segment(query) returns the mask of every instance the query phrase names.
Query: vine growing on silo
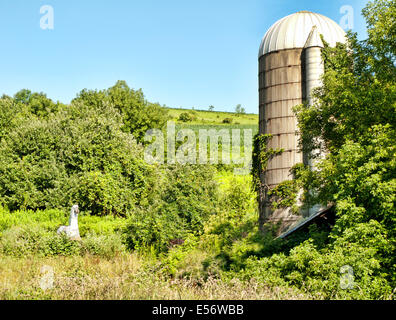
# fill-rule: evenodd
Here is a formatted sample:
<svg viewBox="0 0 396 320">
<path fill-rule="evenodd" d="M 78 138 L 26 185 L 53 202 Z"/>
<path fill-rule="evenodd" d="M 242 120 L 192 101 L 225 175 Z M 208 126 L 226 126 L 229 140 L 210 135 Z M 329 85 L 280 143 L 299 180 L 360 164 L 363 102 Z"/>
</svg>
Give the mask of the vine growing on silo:
<svg viewBox="0 0 396 320">
<path fill-rule="evenodd" d="M 253 144 L 252 161 L 252 166 L 253 186 L 255 191 L 259 194 L 263 190 L 267 189 L 261 180 L 261 174 L 264 173 L 267 168 L 269 160 L 274 157 L 283 153 L 283 149 L 276 149 L 268 148 L 268 142 L 273 136 L 269 134 L 257 134 L 254 138 Z"/>
<path fill-rule="evenodd" d="M 292 208 L 293 212 L 297 213 L 298 209 L 296 200 L 298 195 L 299 185 L 297 179 L 289 180 L 283 182 L 271 189 L 262 181 L 261 176 L 266 170 L 268 166 L 268 161 L 272 159 L 273 157 L 281 155 L 284 151 L 283 149 L 278 149 L 268 148 L 268 142 L 273 136 L 269 134 L 258 134 L 254 137 L 253 146 L 252 173 L 253 188 L 257 192 L 258 200 L 263 200 L 266 195 L 273 209 L 286 208 Z M 292 169 L 293 176 L 296 176 L 296 171 L 298 171 L 299 165 Z"/>
</svg>

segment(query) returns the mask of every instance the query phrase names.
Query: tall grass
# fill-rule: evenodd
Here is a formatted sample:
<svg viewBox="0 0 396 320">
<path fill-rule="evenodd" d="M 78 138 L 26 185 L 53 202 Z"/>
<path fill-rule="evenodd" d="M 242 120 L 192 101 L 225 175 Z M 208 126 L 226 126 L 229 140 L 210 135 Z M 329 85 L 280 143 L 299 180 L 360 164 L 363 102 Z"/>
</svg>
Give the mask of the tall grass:
<svg viewBox="0 0 396 320">
<path fill-rule="evenodd" d="M 102 217 L 83 215 L 79 218 L 80 233 L 82 237 L 82 241 L 78 242 L 69 240 L 63 236 L 59 236 L 56 232 L 60 225 L 68 225 L 68 213 L 58 210 L 30 211 L 20 211 L 10 212 L 4 208 L 0 208 L 0 255 L 20 257 L 31 256 L 81 255 L 90 254 L 105 257 L 113 257 L 121 252 L 125 251 L 122 232 L 126 223 L 126 219 L 108 216 Z"/>
<path fill-rule="evenodd" d="M 62 225 L 67 225 L 68 223 L 70 213 L 66 211 L 54 209 L 44 210 L 43 211 L 21 210 L 15 211 L 11 213 L 6 209 L 0 206 L 0 234 L 7 229 L 18 226 L 33 226 L 40 227 L 46 230 L 55 232 Z M 80 234 L 84 236 L 89 233 L 106 234 L 111 234 L 122 229 L 126 223 L 126 219 L 110 216 L 99 217 L 87 215 L 82 212 L 79 216 L 79 222 Z"/>
<path fill-rule="evenodd" d="M 124 299 L 131 300 L 248 300 L 293 299 L 305 299 L 310 298 L 296 291 L 286 288 L 270 288 L 254 281 L 243 283 L 235 279 L 227 282 L 216 279 L 210 279 L 200 282 L 184 279 L 172 280 L 153 271 L 153 266 L 147 263 L 146 259 L 135 254 L 126 254 L 109 259 L 92 256 L 51 257 L 43 258 L 35 257 L 27 258 L 1 257 L 0 262 L 0 299 L 30 299 L 77 300 L 107 300 L 111 299 L 120 300 Z M 45 270 L 53 270 L 52 288 L 43 290 L 40 284 L 46 272 Z"/>
</svg>

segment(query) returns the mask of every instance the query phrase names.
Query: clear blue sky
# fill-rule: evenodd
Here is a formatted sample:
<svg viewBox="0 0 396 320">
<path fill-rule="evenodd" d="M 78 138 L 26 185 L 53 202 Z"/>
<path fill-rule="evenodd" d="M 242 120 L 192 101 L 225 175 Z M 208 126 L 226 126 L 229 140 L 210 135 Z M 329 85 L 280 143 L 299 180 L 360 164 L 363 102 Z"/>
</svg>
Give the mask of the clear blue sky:
<svg viewBox="0 0 396 320">
<path fill-rule="evenodd" d="M 257 89 L 257 56 L 260 42 L 266 31 L 277 20 L 289 14 L 302 10 L 309 10 L 323 14 L 340 23 L 341 16 L 340 9 L 343 5 L 351 5 L 355 11 L 355 31 L 364 37 L 365 24 L 360 11 L 368 1 L 362 0 L 162 0 L 0 0 L 0 94 L 12 95 L 23 88 L 46 93 L 52 99 L 67 103 L 83 88 L 102 89 L 110 87 L 118 80 L 126 80 L 132 88 L 142 88 L 148 100 L 172 107 L 207 109 L 209 105 L 214 105 L 216 110 L 232 111 L 240 103 L 248 112 L 257 113 L 258 98 Z M 40 9 L 41 5 L 51 5 L 54 9 L 54 30 L 41 30 L 40 25 Z"/>
</svg>

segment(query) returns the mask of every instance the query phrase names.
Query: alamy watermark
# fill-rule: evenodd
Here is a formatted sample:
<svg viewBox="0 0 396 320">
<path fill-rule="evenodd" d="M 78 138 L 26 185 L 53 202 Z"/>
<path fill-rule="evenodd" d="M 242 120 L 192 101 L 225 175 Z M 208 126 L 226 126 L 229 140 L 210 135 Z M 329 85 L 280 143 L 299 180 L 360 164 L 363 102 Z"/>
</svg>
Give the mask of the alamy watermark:
<svg viewBox="0 0 396 320">
<path fill-rule="evenodd" d="M 354 272 L 352 267 L 348 265 L 347 265 L 340 267 L 340 285 L 341 289 L 346 290 L 350 290 L 355 288 L 354 276 Z"/>
<path fill-rule="evenodd" d="M 41 270 L 40 271 L 42 275 L 40 279 L 40 288 L 44 291 L 48 290 L 53 289 L 54 285 L 54 270 L 51 266 L 45 265 L 41 268 Z"/>
<path fill-rule="evenodd" d="M 42 15 L 40 19 L 40 28 L 44 30 L 54 30 L 54 10 L 53 6 L 49 5 L 44 5 L 40 7 L 40 14 Z M 343 14 L 339 23 L 341 27 L 345 30 L 351 29 L 350 30 L 354 29 L 354 8 L 350 5 L 343 5 L 340 9 L 340 14 Z"/>
<path fill-rule="evenodd" d="M 40 14 L 42 15 L 40 19 L 40 28 L 43 30 L 53 30 L 54 28 L 54 8 L 50 5 L 45 5 L 40 8 Z"/>
<path fill-rule="evenodd" d="M 352 6 L 350 5 L 345 5 L 340 8 L 340 13 L 343 15 L 341 19 L 339 25 L 345 30 L 350 30 L 354 29 L 354 10 Z"/>
<path fill-rule="evenodd" d="M 176 132 L 176 124 L 170 120 L 167 124 L 166 137 L 162 131 L 158 129 L 153 129 L 148 131 L 145 136 L 145 141 L 151 143 L 146 147 L 144 156 L 147 163 L 152 164 L 170 164 L 198 164 L 203 165 L 210 164 L 214 165 L 216 164 L 235 165 L 239 167 L 234 169 L 234 174 L 244 175 L 249 174 L 252 166 L 252 153 L 253 129 L 199 129 L 197 134 L 193 129 L 181 129 Z M 218 149 L 220 144 L 221 150 Z M 241 138 L 243 136 L 243 144 Z"/>
</svg>

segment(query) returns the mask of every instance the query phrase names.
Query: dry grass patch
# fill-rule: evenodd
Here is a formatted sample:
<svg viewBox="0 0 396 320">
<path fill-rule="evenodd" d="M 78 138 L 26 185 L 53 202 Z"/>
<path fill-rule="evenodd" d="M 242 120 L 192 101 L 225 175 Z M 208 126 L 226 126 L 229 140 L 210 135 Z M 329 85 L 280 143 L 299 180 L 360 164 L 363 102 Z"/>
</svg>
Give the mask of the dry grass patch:
<svg viewBox="0 0 396 320">
<path fill-rule="evenodd" d="M 271 288 L 253 281 L 246 283 L 236 280 L 226 282 L 211 278 L 205 281 L 199 281 L 184 279 L 171 279 L 153 271 L 149 268 L 146 260 L 136 254 L 124 254 L 110 260 L 93 256 L 49 257 L 48 258 L 36 257 L 17 258 L 11 257 L 0 257 L 0 299 L 44 299 L 67 300 L 158 300 L 252 300 L 291 299 L 306 299 L 307 297 L 289 289 L 283 288 Z M 53 270 L 53 288 L 45 290 L 41 288 L 44 266 Z"/>
</svg>

